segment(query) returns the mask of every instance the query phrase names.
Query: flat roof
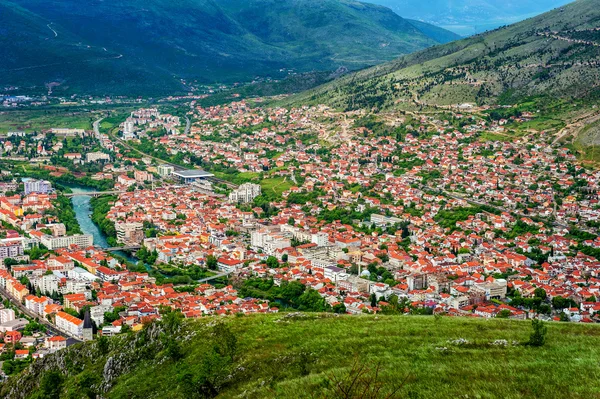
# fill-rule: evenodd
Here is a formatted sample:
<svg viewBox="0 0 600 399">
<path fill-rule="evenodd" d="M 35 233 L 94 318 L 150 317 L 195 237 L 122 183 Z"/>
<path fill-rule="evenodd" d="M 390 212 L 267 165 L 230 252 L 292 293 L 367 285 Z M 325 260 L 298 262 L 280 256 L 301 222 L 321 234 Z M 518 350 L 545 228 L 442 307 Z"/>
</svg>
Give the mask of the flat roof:
<svg viewBox="0 0 600 399">
<path fill-rule="evenodd" d="M 197 178 L 208 177 L 212 177 L 215 175 L 214 174 L 207 172 L 203 170 L 184 170 L 182 171 L 175 171 L 171 174 L 184 178 Z"/>
</svg>

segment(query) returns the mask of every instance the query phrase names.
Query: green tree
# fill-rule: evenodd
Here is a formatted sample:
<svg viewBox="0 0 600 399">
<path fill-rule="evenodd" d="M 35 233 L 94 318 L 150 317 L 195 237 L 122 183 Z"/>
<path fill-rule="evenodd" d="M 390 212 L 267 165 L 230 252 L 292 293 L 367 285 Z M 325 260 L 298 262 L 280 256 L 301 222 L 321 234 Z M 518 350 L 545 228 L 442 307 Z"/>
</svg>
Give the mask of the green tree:
<svg viewBox="0 0 600 399">
<path fill-rule="evenodd" d="M 543 300 L 544 300 L 547 298 L 547 294 L 545 290 L 541 288 L 536 288 L 534 291 L 534 296 Z"/>
<path fill-rule="evenodd" d="M 530 337 L 528 344 L 532 346 L 540 347 L 544 345 L 546 341 L 547 328 L 544 323 L 544 322 L 538 319 L 532 319 L 532 328 L 533 330 Z"/>
<path fill-rule="evenodd" d="M 40 382 L 40 397 L 44 399 L 59 399 L 64 381 L 64 378 L 60 372 L 56 371 L 50 371 L 44 374 Z"/>
<path fill-rule="evenodd" d="M 208 257 L 207 255 L 206 264 L 207 268 L 211 270 L 217 270 L 218 266 L 218 262 L 215 256 L 211 255 L 209 255 Z"/>
<path fill-rule="evenodd" d="M 279 262 L 277 258 L 273 256 L 269 256 L 266 261 L 267 266 L 270 268 L 278 268 L 279 266 Z"/>
</svg>

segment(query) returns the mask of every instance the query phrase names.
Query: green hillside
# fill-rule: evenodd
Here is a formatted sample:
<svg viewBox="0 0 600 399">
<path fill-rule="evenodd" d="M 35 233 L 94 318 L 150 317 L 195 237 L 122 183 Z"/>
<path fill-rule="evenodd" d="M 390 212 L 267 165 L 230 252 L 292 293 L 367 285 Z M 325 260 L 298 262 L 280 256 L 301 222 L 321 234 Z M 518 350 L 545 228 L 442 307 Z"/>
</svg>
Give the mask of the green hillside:
<svg viewBox="0 0 600 399">
<path fill-rule="evenodd" d="M 91 1 L 59 0 L 50 2 L 39 0 L 0 0 L 0 53 L 8 55 L 8 61 L 0 64 L 0 87 L 9 85 L 42 87 L 51 81 L 59 84 L 56 91 L 98 94 L 170 94 L 187 90 L 187 83 L 203 83 L 248 81 L 257 76 L 285 76 L 290 69 L 298 72 L 332 71 L 341 66 L 357 69 L 391 60 L 399 56 L 437 44 L 436 40 L 385 7 L 366 4 L 351 0 L 292 0 L 283 2 L 272 0 L 131 0 Z"/>
<path fill-rule="evenodd" d="M 1 396 L 5 398 L 39 398 L 43 397 L 84 398 L 101 396 L 107 398 L 164 398 L 233 397 L 256 398 L 382 398 L 386 397 L 437 398 L 473 397 L 488 398 L 591 398 L 600 396 L 598 360 L 600 356 L 600 330 L 597 326 L 568 323 L 549 323 L 546 344 L 540 347 L 526 345 L 532 329 L 529 321 L 491 320 L 462 318 L 407 316 L 342 316 L 310 314 L 275 314 L 218 319 L 213 318 L 184 322 L 179 327 L 174 317 L 165 317 L 166 321 L 148 326 L 140 333 L 77 345 L 37 361 L 22 374 L 12 378 L 2 387 Z M 356 380 L 355 391 L 349 389 L 352 380 Z"/>
<path fill-rule="evenodd" d="M 510 103 L 528 96 L 544 96 L 567 99 L 594 96 L 598 94 L 600 82 L 600 31 L 596 30 L 600 25 L 600 0 L 580 0 L 562 8 L 505 28 L 404 56 L 394 61 L 355 73 L 288 100 L 287 104 L 328 103 L 341 109 L 365 108 L 410 105 L 417 106 L 458 104 L 466 102 L 481 104 L 503 102 Z"/>
</svg>

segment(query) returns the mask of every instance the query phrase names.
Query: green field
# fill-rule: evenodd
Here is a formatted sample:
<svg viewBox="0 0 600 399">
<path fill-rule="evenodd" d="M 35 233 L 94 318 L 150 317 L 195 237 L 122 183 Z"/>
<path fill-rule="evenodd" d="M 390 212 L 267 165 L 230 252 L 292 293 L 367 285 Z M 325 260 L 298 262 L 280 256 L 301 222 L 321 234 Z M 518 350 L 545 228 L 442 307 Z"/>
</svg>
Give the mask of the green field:
<svg viewBox="0 0 600 399">
<path fill-rule="evenodd" d="M 23 131 L 30 132 L 46 130 L 53 128 L 74 128 L 92 130 L 92 123 L 95 119 L 91 112 L 79 111 L 72 112 L 61 108 L 53 108 L 44 110 L 10 111 L 6 111 L 0 112 L 0 134 L 4 134 L 10 131 Z"/>
<path fill-rule="evenodd" d="M 261 180 L 260 183 L 263 194 L 270 196 L 280 197 L 283 192 L 289 189 L 294 186 L 293 182 L 288 179 L 281 177 L 276 177 L 274 178 L 269 178 Z"/>
<path fill-rule="evenodd" d="M 61 398 L 79 398 L 90 393 L 109 398 L 181 398 L 202 397 L 197 393 L 210 382 L 216 390 L 210 396 L 256 398 L 341 398 L 335 381 L 347 381 L 356 375 L 357 364 L 365 365 L 358 384 L 368 383 L 370 389 L 380 387 L 380 395 L 347 397 L 383 398 L 397 387 L 398 394 L 390 397 L 437 398 L 593 398 L 600 396 L 598 360 L 600 356 L 600 330 L 599 326 L 570 323 L 548 323 L 547 343 L 542 348 L 523 345 L 530 338 L 531 322 L 519 321 L 416 316 L 334 316 L 330 314 L 278 314 L 225 318 L 223 327 L 215 327 L 217 320 L 212 318 L 186 322 L 179 328 L 155 325 L 138 334 L 110 339 L 110 346 L 103 350 L 95 343 L 77 345 L 34 363 L 31 370 L 9 380 L 0 393 L 4 397 L 35 398 L 40 383 L 51 369 L 62 374 Z M 107 360 L 111 362 L 113 379 L 107 392 L 99 390 Z M 224 345 L 222 339 L 232 335 L 237 337 L 236 345 Z M 497 340 L 506 340 L 507 346 L 491 344 Z M 459 339 L 467 340 L 463 345 L 450 342 Z M 10 396 L 11 389 L 19 395 Z"/>
</svg>

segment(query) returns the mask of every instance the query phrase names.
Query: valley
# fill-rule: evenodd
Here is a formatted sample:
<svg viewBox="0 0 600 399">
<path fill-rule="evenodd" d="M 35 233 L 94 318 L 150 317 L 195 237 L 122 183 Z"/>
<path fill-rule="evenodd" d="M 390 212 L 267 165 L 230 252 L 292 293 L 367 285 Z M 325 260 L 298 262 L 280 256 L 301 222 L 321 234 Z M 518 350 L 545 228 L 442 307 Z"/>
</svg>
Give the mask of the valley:
<svg viewBox="0 0 600 399">
<path fill-rule="evenodd" d="M 468 397 L 503 398 L 588 398 L 598 396 L 596 364 L 600 311 L 600 0 L 579 0 L 515 24 L 465 38 L 375 5 L 348 0 L 276 0 L 94 1 L 84 7 L 71 1 L 0 0 L 0 22 L 0 48 L 11 51 L 5 65 L 37 72 L 12 71 L 0 95 L 0 396 L 13 399 L 82 398 L 427 398 Z M 467 0 L 435 10 L 439 24 L 450 6 L 453 20 L 514 18 L 537 10 L 540 4 Z M 29 27 L 16 37 L 13 30 L 15 20 Z M 19 46 L 39 52 L 39 58 L 17 52 Z"/>
</svg>

